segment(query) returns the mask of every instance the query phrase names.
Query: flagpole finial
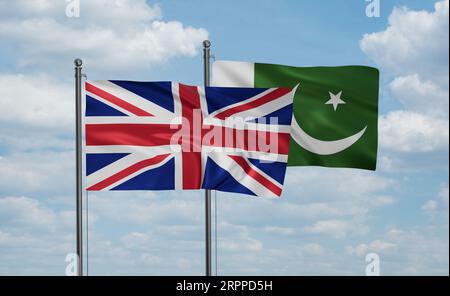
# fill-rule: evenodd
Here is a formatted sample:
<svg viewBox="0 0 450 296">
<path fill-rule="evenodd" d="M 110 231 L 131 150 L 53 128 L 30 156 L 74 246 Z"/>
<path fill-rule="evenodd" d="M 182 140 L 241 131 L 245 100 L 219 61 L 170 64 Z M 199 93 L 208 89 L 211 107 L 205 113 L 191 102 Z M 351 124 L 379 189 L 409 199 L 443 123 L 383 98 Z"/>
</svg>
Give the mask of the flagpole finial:
<svg viewBox="0 0 450 296">
<path fill-rule="evenodd" d="M 211 44 L 212 43 L 208 40 L 204 40 L 203 43 L 204 48 L 210 48 Z"/>
<path fill-rule="evenodd" d="M 82 62 L 83 63 L 81 59 L 80 58 L 76 58 L 74 61 L 75 66 L 78 67 L 82 66 Z"/>
</svg>

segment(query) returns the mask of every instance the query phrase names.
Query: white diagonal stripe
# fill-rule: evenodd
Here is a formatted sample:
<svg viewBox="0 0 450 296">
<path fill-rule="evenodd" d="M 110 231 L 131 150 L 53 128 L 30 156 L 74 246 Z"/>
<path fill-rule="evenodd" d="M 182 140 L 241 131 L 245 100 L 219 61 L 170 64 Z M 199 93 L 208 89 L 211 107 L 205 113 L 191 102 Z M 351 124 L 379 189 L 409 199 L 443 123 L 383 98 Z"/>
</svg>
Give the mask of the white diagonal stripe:
<svg viewBox="0 0 450 296">
<path fill-rule="evenodd" d="M 247 104 L 253 101 L 257 100 L 262 97 L 270 93 L 276 89 L 272 88 L 270 89 L 268 89 L 260 93 L 259 94 L 242 101 L 229 105 L 228 105 L 225 107 L 215 111 L 210 114 L 211 117 L 215 117 L 216 115 L 225 111 L 241 105 Z"/>
<path fill-rule="evenodd" d="M 165 164 L 173 158 L 173 156 L 168 156 L 163 160 L 158 163 L 148 166 L 145 167 L 131 174 L 130 174 L 114 183 L 100 190 L 102 191 L 106 191 L 110 190 L 115 187 L 118 186 L 123 183 L 149 170 L 159 167 L 163 166 Z"/>
<path fill-rule="evenodd" d="M 213 153 L 215 152 L 209 154 L 210 159 L 211 159 L 219 166 L 226 171 L 238 182 L 254 193 L 258 196 L 279 197 L 271 191 L 260 183 L 254 179 L 248 176 L 248 175 L 241 166 L 237 165 L 236 162 L 227 155 L 223 153 Z"/>
<path fill-rule="evenodd" d="M 143 154 L 132 153 L 98 170 L 87 176 L 87 186 L 88 188 L 119 172 L 142 160 L 149 158 L 147 155 Z"/>
<path fill-rule="evenodd" d="M 86 95 L 87 95 L 115 109 L 129 116 L 136 116 L 133 113 L 115 104 L 114 104 L 107 100 L 88 91 L 86 91 Z M 118 117 L 125 117 L 123 116 L 115 116 Z"/>
<path fill-rule="evenodd" d="M 136 94 L 109 81 L 103 80 L 97 81 L 87 81 L 91 84 L 131 104 L 143 110 L 144 110 L 157 117 L 173 117 L 173 113 L 150 101 Z"/>
<path fill-rule="evenodd" d="M 89 124 L 168 124 L 166 125 L 175 124 L 181 124 L 182 122 L 181 117 L 165 117 L 165 118 L 149 116 L 137 116 L 131 115 L 133 116 L 87 116 L 83 117 L 84 123 Z"/>
<path fill-rule="evenodd" d="M 286 163 L 288 159 L 288 155 L 283 154 L 271 153 L 260 151 L 250 151 L 238 148 L 234 148 L 231 150 L 226 150 L 226 154 L 231 155 L 242 156 L 254 159 L 259 159 L 260 161 L 271 162 L 284 162 Z M 208 146 L 204 145 L 203 148 L 205 152 L 209 154 L 212 151 L 223 153 L 225 153 L 225 151 L 223 147 Z"/>
<path fill-rule="evenodd" d="M 290 92 L 282 96 L 268 102 L 256 108 L 252 108 L 244 111 L 233 114 L 234 117 L 238 117 L 245 118 L 248 120 L 255 119 L 260 117 L 265 116 L 274 112 L 293 103 L 293 93 L 291 90 Z"/>
<path fill-rule="evenodd" d="M 174 149 L 171 145 L 159 146 L 146 146 L 124 145 L 105 145 L 100 146 L 88 145 L 85 151 L 87 153 L 131 153 L 139 155 L 146 158 L 150 158 L 161 154 L 172 153 Z"/>
</svg>

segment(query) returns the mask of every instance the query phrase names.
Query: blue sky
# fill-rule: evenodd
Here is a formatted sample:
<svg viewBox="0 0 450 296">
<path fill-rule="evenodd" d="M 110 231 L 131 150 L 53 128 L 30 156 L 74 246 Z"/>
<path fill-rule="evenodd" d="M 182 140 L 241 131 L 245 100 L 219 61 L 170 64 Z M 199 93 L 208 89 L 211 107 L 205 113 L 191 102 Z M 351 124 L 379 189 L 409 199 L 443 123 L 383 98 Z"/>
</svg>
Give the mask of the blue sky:
<svg viewBox="0 0 450 296">
<path fill-rule="evenodd" d="M 238 274 L 309 275 L 365 275 L 365 255 L 375 251 L 380 257 L 382 275 L 448 275 L 449 258 L 448 219 L 448 1 L 381 1 L 380 18 L 368 18 L 365 13 L 367 3 L 363 0 L 340 1 L 105 1 L 80 1 L 80 18 L 68 18 L 65 13 L 66 1 L 0 1 L 0 108 L 3 112 L 0 122 L 0 274 L 64 274 L 66 254 L 74 251 L 75 243 L 74 228 L 73 57 L 83 58 L 88 79 L 171 80 L 194 84 L 202 84 L 201 40 L 208 38 L 212 41 L 212 52 L 217 59 L 249 61 L 305 66 L 363 64 L 377 67 L 381 71 L 378 170 L 374 172 L 346 169 L 306 168 L 288 168 L 284 197 L 280 200 L 268 200 L 218 193 L 218 273 L 224 275 Z M 89 274 L 203 274 L 203 192 L 115 192 L 89 194 Z"/>
</svg>

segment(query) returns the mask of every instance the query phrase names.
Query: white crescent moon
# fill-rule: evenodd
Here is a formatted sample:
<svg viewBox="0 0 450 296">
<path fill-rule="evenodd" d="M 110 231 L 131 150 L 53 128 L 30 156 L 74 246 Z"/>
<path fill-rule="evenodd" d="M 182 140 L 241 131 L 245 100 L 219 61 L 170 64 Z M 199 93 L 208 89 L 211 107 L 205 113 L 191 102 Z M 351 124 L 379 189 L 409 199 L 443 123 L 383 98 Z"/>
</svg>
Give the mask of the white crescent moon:
<svg viewBox="0 0 450 296">
<path fill-rule="evenodd" d="M 367 128 L 367 126 L 357 133 L 349 137 L 342 139 L 334 141 L 325 141 L 319 140 L 310 136 L 304 131 L 302 129 L 295 118 L 293 118 L 292 123 L 292 129 L 291 136 L 297 143 L 299 145 L 305 149 L 313 153 L 321 155 L 328 155 L 335 154 L 344 150 L 351 146 L 360 139 L 365 132 Z"/>
</svg>

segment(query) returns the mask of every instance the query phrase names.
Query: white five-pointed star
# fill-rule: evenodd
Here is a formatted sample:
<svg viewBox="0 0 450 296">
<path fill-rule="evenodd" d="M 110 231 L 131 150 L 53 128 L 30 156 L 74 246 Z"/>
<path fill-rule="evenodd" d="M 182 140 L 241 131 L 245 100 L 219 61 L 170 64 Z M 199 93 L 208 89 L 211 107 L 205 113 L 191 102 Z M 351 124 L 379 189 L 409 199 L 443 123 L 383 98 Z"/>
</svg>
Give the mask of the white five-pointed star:
<svg viewBox="0 0 450 296">
<path fill-rule="evenodd" d="M 325 104 L 331 104 L 333 105 L 334 111 L 336 111 L 339 104 L 346 104 L 341 98 L 342 92 L 341 90 L 338 94 L 334 94 L 330 92 L 329 93 L 331 99 L 326 102 Z"/>
</svg>

